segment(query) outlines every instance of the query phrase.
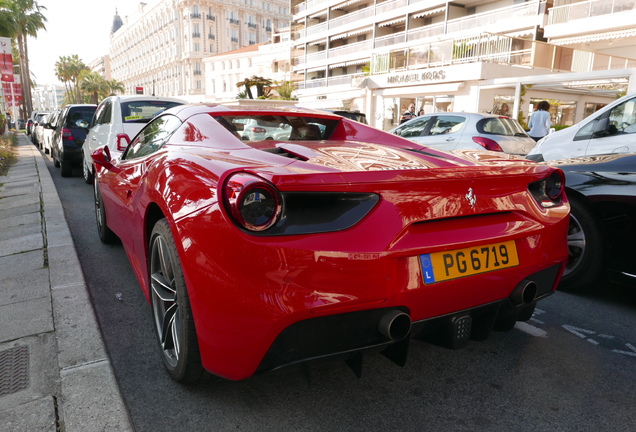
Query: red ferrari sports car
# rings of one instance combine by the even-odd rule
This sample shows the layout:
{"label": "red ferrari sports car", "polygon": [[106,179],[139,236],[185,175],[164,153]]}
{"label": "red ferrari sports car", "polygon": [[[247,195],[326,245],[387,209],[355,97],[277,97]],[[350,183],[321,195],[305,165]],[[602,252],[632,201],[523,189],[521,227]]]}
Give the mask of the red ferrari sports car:
{"label": "red ferrari sports car", "polygon": [[[93,152],[95,203],[99,235],[104,242],[120,239],[151,307],[165,366],[174,380],[192,383],[208,373],[235,380],[296,363],[333,356],[344,358],[359,376],[364,351],[378,351],[403,366],[412,337],[458,349],[471,339],[484,340],[492,329],[508,330],[519,320],[529,319],[537,302],[555,291],[568,257],[567,238],[569,213],[562,170],[499,153],[471,151],[455,154],[434,150],[352,120],[326,112],[300,109],[228,107],[216,105],[194,105],[172,108],[153,120],[135,137],[123,155],[113,155],[106,146]],[[243,129],[254,124],[279,125],[278,139],[249,140]]]}

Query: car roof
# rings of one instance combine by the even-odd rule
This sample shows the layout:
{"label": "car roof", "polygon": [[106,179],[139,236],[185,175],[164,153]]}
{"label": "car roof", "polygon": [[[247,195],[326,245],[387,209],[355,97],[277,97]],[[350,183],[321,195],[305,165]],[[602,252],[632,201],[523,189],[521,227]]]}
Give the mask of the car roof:
{"label": "car roof", "polygon": [[207,113],[224,113],[230,116],[232,112],[236,112],[237,114],[248,113],[276,114],[281,115],[287,114],[291,115],[298,114],[313,115],[325,118],[341,119],[342,117],[325,111],[306,108],[295,107],[288,107],[252,105],[229,106],[227,105],[208,103],[202,103],[198,104],[187,104],[171,108],[165,112],[170,113],[178,116],[182,118],[186,118],[196,114]]}
{"label": "car roof", "polygon": [[138,101],[161,101],[178,102],[184,104],[188,102],[178,98],[158,96],[138,95],[114,95],[109,97],[105,99],[117,99],[121,102]]}

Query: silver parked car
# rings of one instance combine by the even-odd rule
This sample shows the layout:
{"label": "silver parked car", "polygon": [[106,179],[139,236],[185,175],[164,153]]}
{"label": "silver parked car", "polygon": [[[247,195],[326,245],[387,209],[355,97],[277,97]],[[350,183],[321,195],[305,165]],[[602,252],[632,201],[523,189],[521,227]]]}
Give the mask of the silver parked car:
{"label": "silver parked car", "polygon": [[408,121],[394,128],[389,132],[429,147],[448,151],[466,149],[474,149],[498,151],[516,155],[526,155],[536,144],[534,140],[528,136],[517,120],[504,116],[489,114],[441,112],[422,115]]}

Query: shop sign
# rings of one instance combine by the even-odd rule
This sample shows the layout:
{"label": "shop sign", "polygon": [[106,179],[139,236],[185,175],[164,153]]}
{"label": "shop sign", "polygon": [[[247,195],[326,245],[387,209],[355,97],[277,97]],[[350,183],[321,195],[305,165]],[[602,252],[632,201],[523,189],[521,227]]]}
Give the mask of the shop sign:
{"label": "shop sign", "polygon": [[440,81],[446,79],[446,74],[445,70],[437,70],[435,71],[426,71],[418,72],[396,75],[389,75],[387,78],[387,84],[418,84],[429,81]]}

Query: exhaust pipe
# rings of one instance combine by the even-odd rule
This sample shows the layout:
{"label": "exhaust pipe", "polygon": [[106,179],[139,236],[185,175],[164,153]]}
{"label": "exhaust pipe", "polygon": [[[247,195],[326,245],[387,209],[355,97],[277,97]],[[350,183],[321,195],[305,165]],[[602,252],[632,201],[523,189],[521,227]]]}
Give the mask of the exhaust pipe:
{"label": "exhaust pipe", "polygon": [[531,303],[535,300],[537,293],[537,286],[535,282],[525,279],[524,279],[515,287],[510,296],[511,302],[516,306],[527,305]]}
{"label": "exhaust pipe", "polygon": [[395,309],[390,311],[381,318],[378,325],[378,329],[380,333],[392,341],[399,341],[407,337],[410,331],[411,325],[411,320],[409,315],[400,310]]}

